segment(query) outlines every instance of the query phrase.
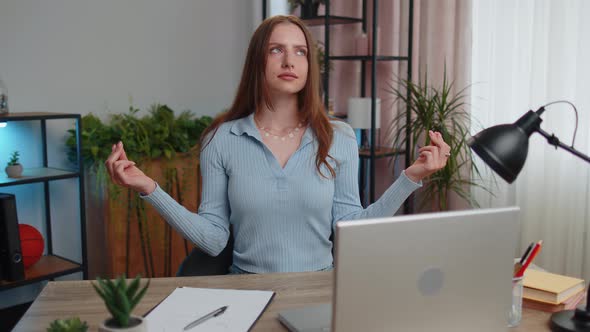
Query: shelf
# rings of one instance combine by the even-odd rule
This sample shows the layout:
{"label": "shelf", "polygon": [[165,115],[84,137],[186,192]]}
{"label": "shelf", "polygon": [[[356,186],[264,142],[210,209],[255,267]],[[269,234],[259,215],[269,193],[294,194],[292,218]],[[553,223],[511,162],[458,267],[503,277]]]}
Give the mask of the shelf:
{"label": "shelf", "polygon": [[52,168],[25,168],[21,177],[17,178],[8,178],[5,172],[0,172],[0,187],[17,185],[40,182],[70,178],[75,178],[80,176],[79,172],[75,170],[64,170]]}
{"label": "shelf", "polygon": [[53,255],[47,255],[42,257],[39,261],[27,269],[25,269],[25,280],[12,282],[4,281],[0,281],[0,290],[2,290],[17,287],[53,278],[70,274],[76,272],[82,272],[83,270],[81,265],[61,257]]}
{"label": "shelf", "polygon": [[[369,80],[363,78],[360,82],[360,90],[362,95],[374,99],[377,95],[377,78],[379,73],[379,68],[375,66],[378,62],[387,61],[405,61],[410,69],[412,62],[412,47],[414,18],[414,0],[409,0],[407,29],[402,29],[407,31],[407,51],[405,55],[400,54],[392,55],[383,54],[379,55],[380,52],[369,50],[350,55],[332,55],[329,42],[324,45],[324,53],[326,57],[326,62],[333,61],[361,61],[362,66],[368,63],[372,64],[371,68],[362,68],[364,74],[368,74]],[[371,18],[368,14],[367,0],[362,0],[363,11],[360,18],[328,15],[322,15],[308,19],[302,19],[308,27],[323,26],[324,41],[330,41],[332,32],[329,26],[340,24],[352,24],[361,23],[363,31],[367,32],[372,30],[371,26],[379,26],[378,22],[379,12],[377,2],[373,3],[371,10]],[[364,182],[360,183],[361,187],[361,202],[366,202],[363,197],[366,193],[369,197],[367,205],[375,201],[375,178],[374,165],[376,159],[394,157],[405,153],[404,149],[397,150],[387,147],[379,147],[374,144],[372,155],[370,149],[359,149],[359,158],[369,162],[372,172],[366,174],[367,170],[363,170],[362,179],[367,175],[370,177],[366,188]],[[329,72],[322,75],[322,81],[325,85],[323,98],[326,104],[327,113],[331,120],[336,119],[346,121],[348,117],[344,114],[335,114],[327,109],[330,95],[331,76]],[[410,200],[406,200],[404,207],[405,212],[411,211]],[[263,0],[263,17],[266,18],[267,6],[267,0]],[[324,14],[331,14],[329,0],[327,0]],[[408,71],[406,79],[411,81],[412,73]],[[407,129],[405,137],[409,139],[410,133]],[[407,167],[410,161],[405,160]],[[401,29],[398,34],[403,35]],[[321,31],[312,31],[316,33]]]}
{"label": "shelf", "polygon": [[[43,159],[43,164],[39,167],[24,168],[21,176],[17,178],[8,178],[3,169],[0,169],[0,187],[9,187],[33,183],[43,183],[43,198],[39,197],[37,204],[44,210],[44,218],[45,231],[46,255],[42,256],[38,262],[24,271],[26,279],[19,281],[9,282],[5,280],[0,280],[0,291],[19,287],[80,272],[83,279],[88,278],[86,246],[86,232],[84,194],[84,182],[83,169],[66,167],[62,168],[48,167],[48,152],[46,120],[65,119],[75,123],[76,137],[78,141],[78,154],[82,150],[81,143],[81,115],[70,113],[38,112],[12,112],[12,113],[0,115],[0,123],[20,121],[37,121],[40,125],[41,133],[40,142]],[[54,254],[53,249],[54,236],[52,230],[52,217],[50,199],[51,194],[48,182],[53,180],[70,179],[78,179],[79,201],[79,213],[81,248],[81,258],[79,262]],[[36,199],[30,197],[25,193],[22,199]]]}
{"label": "shelf", "polygon": [[[378,158],[389,157],[404,153],[406,151],[402,150],[397,150],[392,148],[386,147],[376,147],[375,150],[375,158]],[[370,149],[367,149],[359,148],[359,157],[362,158],[369,158],[371,157],[371,153]]]}
{"label": "shelf", "polygon": [[73,119],[81,117],[79,114],[63,113],[36,112],[14,112],[12,113],[4,114],[0,115],[0,122],[21,121],[37,120],[48,119],[58,119],[71,118]]}
{"label": "shelf", "polygon": [[[346,56],[328,56],[329,60],[333,60],[354,61],[362,60],[367,61],[372,61],[373,57],[370,55],[350,55]],[[392,56],[378,55],[375,57],[377,61],[405,61],[409,60],[407,56]]]}
{"label": "shelf", "polygon": [[312,18],[307,19],[303,19],[306,25],[311,26],[316,26],[325,25],[325,21],[328,16],[330,25],[346,24],[357,23],[361,23],[363,19],[359,18],[340,16],[329,15],[329,16],[322,15]]}

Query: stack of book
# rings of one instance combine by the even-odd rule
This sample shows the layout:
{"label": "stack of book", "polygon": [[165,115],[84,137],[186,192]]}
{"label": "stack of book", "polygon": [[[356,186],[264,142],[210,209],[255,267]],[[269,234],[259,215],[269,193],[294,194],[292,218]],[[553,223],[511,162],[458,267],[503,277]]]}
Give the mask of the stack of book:
{"label": "stack of book", "polygon": [[575,309],[584,299],[586,295],[584,284],[584,280],[576,278],[560,275],[538,270],[527,269],[524,275],[523,302],[523,307],[550,312]]}

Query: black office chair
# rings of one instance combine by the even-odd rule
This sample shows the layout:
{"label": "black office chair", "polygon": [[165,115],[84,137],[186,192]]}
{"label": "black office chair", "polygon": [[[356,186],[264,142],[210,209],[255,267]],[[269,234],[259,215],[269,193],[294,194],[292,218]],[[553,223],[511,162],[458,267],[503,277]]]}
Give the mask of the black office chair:
{"label": "black office chair", "polygon": [[[176,275],[177,277],[188,276],[199,276],[224,275],[229,273],[229,268],[233,262],[233,247],[234,241],[232,229],[230,226],[230,235],[226,246],[222,252],[217,256],[211,256],[196,246],[183,261],[180,265]],[[334,244],[334,234],[332,233],[329,240]],[[334,246],[333,244],[332,253],[334,256]]]}
{"label": "black office chair", "polygon": [[233,241],[234,243],[233,234],[230,227],[230,236],[227,245],[218,256],[211,256],[196,246],[183,261],[180,265],[176,275],[177,277],[188,276],[199,276],[224,275],[229,273],[229,268],[232,264],[233,260]]}

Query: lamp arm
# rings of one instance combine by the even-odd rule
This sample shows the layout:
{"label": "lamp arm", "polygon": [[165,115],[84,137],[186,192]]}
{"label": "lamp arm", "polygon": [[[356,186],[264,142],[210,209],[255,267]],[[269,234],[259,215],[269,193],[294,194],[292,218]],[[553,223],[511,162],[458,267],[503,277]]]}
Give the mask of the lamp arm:
{"label": "lamp arm", "polygon": [[580,152],[571,146],[571,147],[564,144],[553,134],[550,134],[546,132],[540,128],[535,128],[535,132],[536,131],[544,137],[546,138],[549,144],[555,146],[556,148],[559,147],[566,150],[580,158],[590,163],[590,157]]}

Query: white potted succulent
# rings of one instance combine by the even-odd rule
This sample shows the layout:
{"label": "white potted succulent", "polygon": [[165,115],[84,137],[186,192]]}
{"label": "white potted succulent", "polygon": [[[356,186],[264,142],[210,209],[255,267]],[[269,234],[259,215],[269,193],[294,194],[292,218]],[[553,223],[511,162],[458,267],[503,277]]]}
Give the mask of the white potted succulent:
{"label": "white potted succulent", "polygon": [[99,332],[143,332],[147,331],[147,322],[143,317],[130,314],[134,308],[145,294],[150,283],[149,278],[147,283],[140,290],[140,278],[139,274],[128,286],[124,274],[115,280],[97,278],[97,284],[91,283],[98,294],[103,300],[108,310],[112,316],[104,321],[99,327]]}
{"label": "white potted succulent", "polygon": [[19,152],[15,150],[12,154],[10,159],[6,166],[5,171],[8,177],[11,178],[17,178],[21,176],[23,171],[23,167],[22,166],[19,162]]}

